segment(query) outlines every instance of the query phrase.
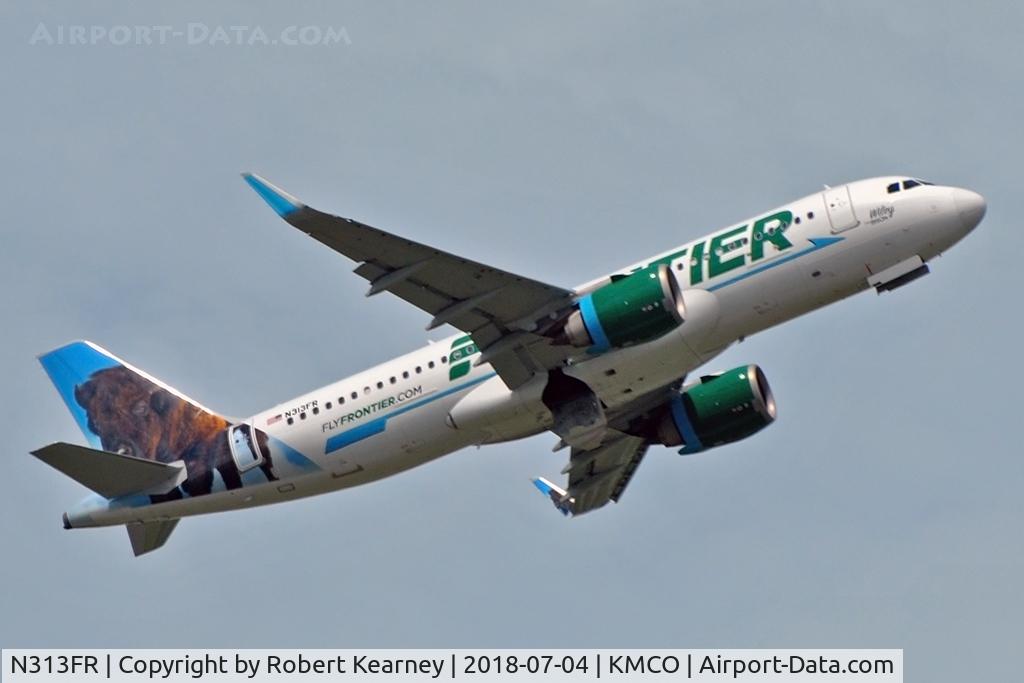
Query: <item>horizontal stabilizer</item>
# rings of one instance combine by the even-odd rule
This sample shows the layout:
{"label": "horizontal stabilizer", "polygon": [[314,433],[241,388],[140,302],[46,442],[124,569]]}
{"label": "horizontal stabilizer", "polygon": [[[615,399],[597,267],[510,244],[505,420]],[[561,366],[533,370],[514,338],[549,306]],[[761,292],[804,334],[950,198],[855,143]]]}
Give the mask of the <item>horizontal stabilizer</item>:
{"label": "horizontal stabilizer", "polygon": [[140,523],[128,523],[126,527],[135,557],[157,549],[164,545],[180,520],[175,518],[170,520]]}
{"label": "horizontal stabilizer", "polygon": [[567,516],[572,513],[572,507],[574,502],[573,498],[569,497],[566,491],[555,485],[541,476],[532,480],[537,489],[550,498],[555,506],[562,514]]}
{"label": "horizontal stabilizer", "polygon": [[182,483],[187,475],[184,463],[180,461],[168,464],[61,442],[56,442],[32,452],[36,457],[97,493],[109,499],[132,494],[153,494],[166,493]]}

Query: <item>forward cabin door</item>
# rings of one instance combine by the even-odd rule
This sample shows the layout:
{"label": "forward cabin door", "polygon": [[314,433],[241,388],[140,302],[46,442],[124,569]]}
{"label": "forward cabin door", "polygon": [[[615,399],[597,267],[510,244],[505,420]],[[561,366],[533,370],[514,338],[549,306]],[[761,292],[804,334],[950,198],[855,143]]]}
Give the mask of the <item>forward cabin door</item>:
{"label": "forward cabin door", "polygon": [[833,234],[847,230],[859,225],[850,196],[848,185],[830,188],[824,191],[823,195]]}

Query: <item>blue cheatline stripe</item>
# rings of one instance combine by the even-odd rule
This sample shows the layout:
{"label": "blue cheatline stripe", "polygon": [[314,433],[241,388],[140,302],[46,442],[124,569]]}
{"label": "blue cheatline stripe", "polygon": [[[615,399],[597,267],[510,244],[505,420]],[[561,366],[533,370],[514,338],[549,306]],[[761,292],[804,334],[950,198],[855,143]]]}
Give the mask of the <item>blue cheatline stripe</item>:
{"label": "blue cheatline stripe", "polygon": [[325,445],[325,454],[331,453],[342,448],[385,431],[387,420],[425,405],[452,394],[480,383],[495,376],[497,373],[491,372],[462,384],[436,393],[420,401],[401,407],[386,415],[328,438]]}
{"label": "blue cheatline stripe", "polygon": [[377,418],[355,428],[346,431],[329,439],[327,453],[339,449],[375,435],[384,432],[386,428],[386,417]]}
{"label": "blue cheatline stripe", "polygon": [[583,320],[585,326],[593,341],[593,345],[589,350],[593,353],[600,353],[609,350],[611,346],[610,342],[605,332],[602,327],[592,300],[592,295],[588,294],[579,300],[578,304]]}
{"label": "blue cheatline stripe", "polygon": [[749,271],[743,274],[726,281],[707,288],[707,291],[715,291],[770,269],[791,261],[802,256],[824,248],[838,242],[843,241],[843,237],[827,237],[823,238],[808,238],[813,246],[810,247],[788,256],[776,259],[769,263]]}
{"label": "blue cheatline stripe", "polygon": [[698,437],[683,404],[682,396],[677,394],[670,401],[670,407],[673,420],[685,442],[685,446],[678,453],[685,454],[693,453],[703,450],[703,446]]}
{"label": "blue cheatline stripe", "polygon": [[246,173],[242,176],[248,184],[253,188],[262,199],[282,217],[286,216],[298,210],[302,207],[277,189],[257,176],[250,173]]}

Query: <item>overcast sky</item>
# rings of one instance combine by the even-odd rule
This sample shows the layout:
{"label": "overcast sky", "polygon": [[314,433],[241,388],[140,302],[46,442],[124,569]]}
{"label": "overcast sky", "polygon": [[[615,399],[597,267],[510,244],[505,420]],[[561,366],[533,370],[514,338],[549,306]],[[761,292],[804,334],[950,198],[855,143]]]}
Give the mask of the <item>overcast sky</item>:
{"label": "overcast sky", "polygon": [[[0,10],[3,236],[0,252],[1,408],[8,433],[3,477],[0,642],[3,646],[240,647],[904,647],[908,681],[1009,680],[1024,624],[1020,321],[1022,63],[1022,8],[1012,3],[566,3],[484,7],[479,3],[218,3],[93,3],[5,3]],[[901,173],[979,190],[990,202],[978,231],[933,264],[932,275],[890,295],[866,293],[748,340],[715,361],[711,370],[757,361],[773,383],[781,417],[770,429],[740,444],[686,459],[653,448],[620,504],[566,521],[528,483],[533,474],[556,475],[564,463],[551,435],[457,454],[373,485],[289,504],[183,521],[164,549],[134,560],[123,528],[63,532],[59,515],[87,491],[27,454],[52,440],[84,441],[34,356],[75,338],[89,338],[226,415],[248,414],[420,346],[428,316],[395,298],[367,298],[351,263],[281,222],[237,176],[255,170],[315,206],[558,285],[571,286],[831,184],[874,175]],[[171,26],[186,33],[190,26],[260,28],[271,41],[290,25],[342,29],[347,39],[330,45],[192,44],[187,36],[159,45],[55,45],[59,26]],[[33,39],[42,24],[53,40]]]}

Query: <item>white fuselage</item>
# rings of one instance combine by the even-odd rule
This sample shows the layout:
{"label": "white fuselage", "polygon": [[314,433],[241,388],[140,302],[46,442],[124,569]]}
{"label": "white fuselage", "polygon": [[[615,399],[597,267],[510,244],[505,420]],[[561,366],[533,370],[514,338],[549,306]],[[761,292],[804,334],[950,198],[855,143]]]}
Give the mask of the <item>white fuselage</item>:
{"label": "white fuselage", "polygon": [[[922,185],[890,194],[886,189],[905,177],[886,177],[859,181],[812,194],[621,270],[623,274],[657,260],[666,260],[686,297],[687,307],[700,312],[698,329],[687,322],[657,340],[587,358],[569,365],[565,372],[586,382],[610,411],[682,378],[738,340],[870,287],[869,278],[917,256],[925,262],[945,251],[975,227],[985,208],[980,196],[958,188]],[[528,383],[512,393],[488,364],[465,368],[462,358],[451,359],[453,347],[466,335],[460,333],[254,415],[248,422],[305,456],[320,468],[310,474],[156,504],[91,497],[68,513],[74,527],[166,519],[284,501],[369,482],[416,466],[470,445],[525,437],[549,429],[551,416],[540,400],[539,384]],[[453,427],[447,415],[458,402],[478,400],[488,412],[485,426],[466,430]],[[757,220],[789,212],[793,219],[785,228],[786,249],[754,229]],[[585,293],[609,281],[606,276],[577,288]],[[760,230],[775,229],[771,224],[760,224]]]}

